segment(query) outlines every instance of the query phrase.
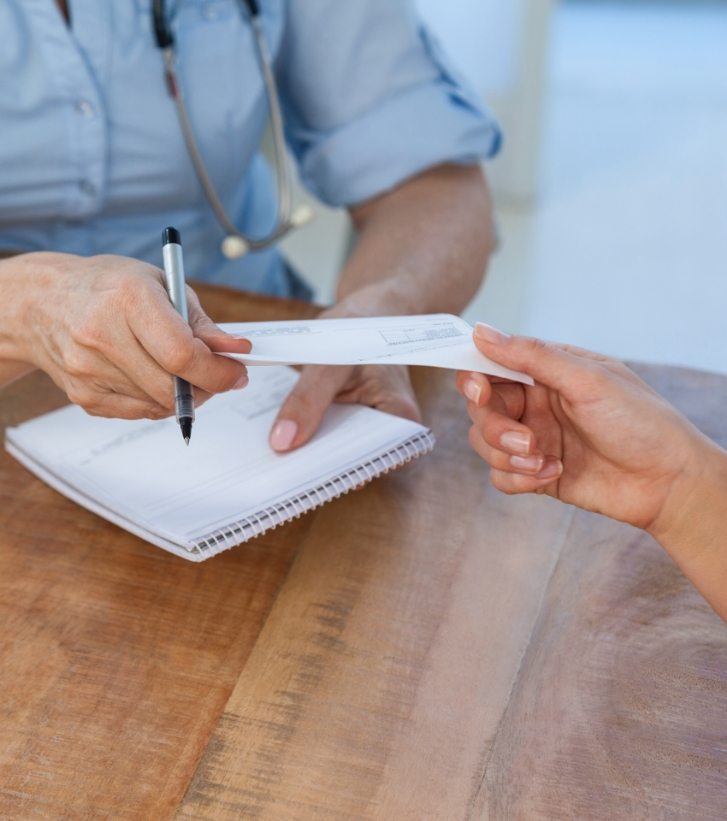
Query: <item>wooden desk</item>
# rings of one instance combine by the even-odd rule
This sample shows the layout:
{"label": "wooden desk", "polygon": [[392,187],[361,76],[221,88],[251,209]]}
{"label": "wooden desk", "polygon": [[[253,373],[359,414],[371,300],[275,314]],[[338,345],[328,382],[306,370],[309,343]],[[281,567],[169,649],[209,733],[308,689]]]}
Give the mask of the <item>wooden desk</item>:
{"label": "wooden desk", "polygon": [[[265,537],[196,566],[139,541],[62,498],[3,454],[0,465],[0,818],[259,819],[724,818],[727,806],[727,630],[648,536],[540,497],[507,498],[488,486],[485,467],[467,447],[468,421],[450,374],[423,370],[414,376],[426,416],[440,440],[434,454]],[[659,367],[641,371],[714,438],[727,442],[727,378]],[[14,424],[63,402],[46,378],[35,374],[0,394],[3,425]],[[208,310],[219,320],[293,317],[308,308],[203,289]]]}

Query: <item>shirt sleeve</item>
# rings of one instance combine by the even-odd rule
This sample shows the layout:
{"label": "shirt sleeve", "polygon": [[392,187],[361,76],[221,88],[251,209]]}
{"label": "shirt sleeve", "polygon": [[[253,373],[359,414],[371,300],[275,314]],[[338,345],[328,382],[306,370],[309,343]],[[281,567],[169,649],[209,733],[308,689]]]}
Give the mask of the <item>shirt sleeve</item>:
{"label": "shirt sleeve", "polygon": [[286,137],[297,160],[304,185],[322,201],[332,206],[353,205],[380,194],[420,171],[443,162],[474,163],[496,154],[502,137],[494,118],[449,64],[435,39],[420,21],[410,1],[404,0],[292,0],[287,5],[285,34],[277,66],[286,122]]}

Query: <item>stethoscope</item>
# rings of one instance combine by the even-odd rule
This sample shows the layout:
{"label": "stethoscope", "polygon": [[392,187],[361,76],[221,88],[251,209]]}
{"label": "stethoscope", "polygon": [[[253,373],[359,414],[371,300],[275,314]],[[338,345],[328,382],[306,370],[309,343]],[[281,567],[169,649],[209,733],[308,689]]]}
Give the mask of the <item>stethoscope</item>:
{"label": "stethoscope", "polygon": [[154,36],[163,56],[167,88],[175,106],[186,146],[196,174],[214,213],[226,233],[221,246],[222,253],[229,259],[238,258],[250,251],[262,250],[279,241],[293,229],[307,224],[313,217],[313,210],[305,204],[292,209],[291,186],[285,146],[281,108],[276,84],[271,66],[271,61],[261,24],[258,0],[239,0],[244,5],[253,33],[257,59],[262,73],[269,109],[273,143],[273,152],[277,175],[278,214],[274,227],[266,236],[254,238],[243,233],[237,228],[229,217],[211,180],[198,147],[177,75],[175,40],[166,16],[165,0],[153,0],[152,11]]}

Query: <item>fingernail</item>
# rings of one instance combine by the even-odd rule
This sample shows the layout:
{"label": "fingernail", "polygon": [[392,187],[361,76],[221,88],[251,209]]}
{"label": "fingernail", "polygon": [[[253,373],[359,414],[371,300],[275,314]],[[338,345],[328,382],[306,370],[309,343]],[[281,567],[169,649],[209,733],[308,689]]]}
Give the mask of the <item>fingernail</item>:
{"label": "fingernail", "polygon": [[553,479],[559,477],[563,471],[563,463],[559,460],[553,460],[548,462],[536,476],[537,479]]}
{"label": "fingernail", "polygon": [[513,452],[523,454],[529,454],[531,447],[531,436],[527,433],[519,431],[509,431],[502,434],[499,441],[502,447]]}
{"label": "fingernail", "polygon": [[465,382],[463,390],[466,397],[475,404],[478,403],[481,393],[481,386],[473,379],[469,379]]}
{"label": "fingernail", "polygon": [[510,457],[510,462],[513,467],[520,470],[524,470],[536,472],[540,470],[543,466],[544,458],[542,455],[523,456],[516,456],[514,455]]}
{"label": "fingernail", "polygon": [[275,424],[270,436],[270,444],[273,449],[277,451],[286,451],[290,448],[297,433],[298,427],[296,423],[290,420],[281,420]]}
{"label": "fingernail", "polygon": [[474,331],[474,335],[478,338],[492,344],[501,344],[511,337],[507,334],[498,330],[491,326],[477,321]]}
{"label": "fingernail", "polygon": [[253,346],[251,342],[248,338],[241,336],[233,336],[232,339],[238,342],[242,342],[246,343],[247,348],[246,352],[250,352]]}
{"label": "fingernail", "polygon": [[233,385],[233,389],[241,389],[247,386],[249,382],[249,378],[247,374],[243,373]]}

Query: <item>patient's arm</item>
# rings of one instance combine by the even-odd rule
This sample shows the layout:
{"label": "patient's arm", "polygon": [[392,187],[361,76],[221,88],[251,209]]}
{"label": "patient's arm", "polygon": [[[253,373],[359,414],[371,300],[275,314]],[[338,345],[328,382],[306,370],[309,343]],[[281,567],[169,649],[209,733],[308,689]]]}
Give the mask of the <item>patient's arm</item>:
{"label": "patient's arm", "polygon": [[537,382],[531,387],[469,373],[458,374],[458,386],[470,401],[468,408],[473,424],[469,437],[474,448],[491,466],[492,483],[506,493],[541,492],[580,507],[616,518],[647,530],[655,537],[723,619],[727,620],[727,455],[623,364],[581,349],[503,335],[488,326],[478,326],[474,341],[485,355],[508,367],[529,372]]}

